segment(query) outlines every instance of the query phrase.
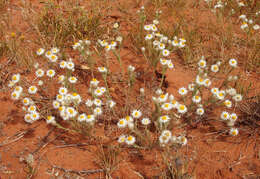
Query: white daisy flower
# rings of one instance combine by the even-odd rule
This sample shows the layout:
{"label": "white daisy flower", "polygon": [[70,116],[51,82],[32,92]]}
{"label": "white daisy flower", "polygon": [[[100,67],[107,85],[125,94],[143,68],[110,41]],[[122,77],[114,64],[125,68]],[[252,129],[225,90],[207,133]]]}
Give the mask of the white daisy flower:
{"label": "white daisy flower", "polygon": [[151,26],[151,30],[154,32],[155,32],[159,29],[157,29],[156,25],[152,24]]}
{"label": "white daisy flower", "polygon": [[36,121],[37,120],[41,117],[40,116],[38,112],[32,112],[31,115],[32,120]]}
{"label": "white daisy flower", "polygon": [[12,79],[12,82],[15,83],[19,82],[20,78],[20,74],[14,74],[11,79]]}
{"label": "white daisy flower", "polygon": [[151,30],[151,25],[144,25],[144,30],[149,31]]}
{"label": "white daisy flower", "polygon": [[70,78],[68,79],[70,83],[74,84],[75,83],[77,82],[77,78],[73,76],[70,76],[72,77],[68,77]]}
{"label": "white daisy flower", "polygon": [[254,30],[259,30],[260,28],[260,26],[257,24],[256,23],[253,27]]}
{"label": "white daisy flower", "polygon": [[153,43],[153,44],[156,48],[160,43],[158,40],[154,40]]}
{"label": "white daisy flower", "polygon": [[172,136],[172,135],[171,131],[167,130],[163,130],[161,135],[165,136],[169,138],[173,137]]}
{"label": "white daisy flower", "polygon": [[76,116],[78,112],[72,107],[68,107],[67,106],[66,111],[70,118],[72,118]]}
{"label": "white daisy flower", "polygon": [[117,44],[117,42],[113,41],[111,41],[110,45],[112,49],[116,49],[115,48]]}
{"label": "white daisy flower", "polygon": [[47,58],[51,58],[49,57],[53,54],[52,53],[51,51],[46,51],[45,55]]}
{"label": "white daisy flower", "polygon": [[121,45],[123,38],[122,36],[118,36],[117,38],[116,36],[116,41],[118,41]]}
{"label": "white daisy flower", "polygon": [[37,91],[38,90],[36,86],[30,86],[28,89],[28,93],[31,94],[35,94]]}
{"label": "white daisy flower", "polygon": [[208,87],[212,84],[211,83],[210,79],[205,79],[204,82],[204,86]]}
{"label": "white daisy flower", "polygon": [[58,53],[60,50],[56,47],[55,47],[51,49],[51,52],[54,54]]}
{"label": "white daisy flower", "polygon": [[226,91],[222,90],[217,93],[217,97],[219,100],[223,100],[225,97],[225,92]]}
{"label": "white daisy flower", "polygon": [[195,103],[200,103],[201,99],[201,97],[197,95],[195,95],[192,97],[192,101]]}
{"label": "white daisy flower", "polygon": [[201,68],[205,68],[206,66],[206,62],[203,57],[198,63],[198,66]]}
{"label": "white daisy flower", "polygon": [[170,53],[169,50],[165,49],[163,50],[162,51],[162,55],[165,57],[169,56]]}
{"label": "white daisy flower", "polygon": [[18,100],[20,96],[20,93],[16,91],[15,91],[11,93],[11,98],[14,100]]}
{"label": "white daisy flower", "polygon": [[64,98],[64,95],[59,94],[57,95],[56,96],[56,100],[60,102],[63,102]]}
{"label": "white daisy flower", "polygon": [[145,125],[149,125],[151,122],[149,118],[143,118],[141,121],[142,124]]}
{"label": "white daisy flower", "polygon": [[60,87],[59,90],[59,94],[64,95],[66,95],[68,93],[68,89],[65,87]]}
{"label": "white daisy flower", "polygon": [[229,135],[236,136],[237,136],[239,132],[238,129],[234,128],[231,128],[229,133],[231,134]]}
{"label": "white daisy flower", "polygon": [[154,37],[153,36],[152,34],[148,34],[145,36],[145,40],[150,40]]}
{"label": "white daisy flower", "polygon": [[49,58],[50,61],[54,63],[55,62],[57,61],[58,57],[56,55],[52,54]]}
{"label": "white daisy flower", "polygon": [[141,117],[142,113],[140,110],[133,110],[132,113],[133,118],[136,118],[137,119]]}
{"label": "white daisy flower", "polygon": [[87,117],[85,113],[81,114],[80,114],[77,119],[78,119],[79,122],[87,121],[86,120]]}
{"label": "white daisy flower", "polygon": [[160,123],[164,123],[169,122],[170,118],[168,115],[164,115],[160,117],[159,116],[159,121]]}
{"label": "white daisy flower", "polygon": [[173,69],[174,67],[174,66],[171,60],[168,60],[167,64],[169,69]]}
{"label": "white daisy flower", "polygon": [[38,57],[39,56],[43,54],[45,50],[43,48],[39,48],[36,53],[37,53]]}
{"label": "white daisy flower", "polygon": [[175,40],[172,40],[172,44],[174,47],[179,46],[179,41],[177,39],[173,39]]}
{"label": "white daisy flower", "polygon": [[39,69],[35,72],[37,77],[43,77],[44,75],[44,71],[41,69]]}
{"label": "white daisy flower", "polygon": [[223,103],[227,108],[231,108],[232,106],[232,102],[230,100],[225,100]]}
{"label": "white daisy flower", "polygon": [[232,67],[237,67],[237,60],[235,59],[230,59],[229,61],[229,65]]}
{"label": "white daisy flower", "polygon": [[90,83],[91,86],[96,87],[99,83],[99,81],[95,78],[93,78]]}
{"label": "white daisy flower", "polygon": [[165,103],[161,105],[161,108],[166,111],[168,111],[172,109],[173,107],[174,106],[170,103]]}
{"label": "white daisy flower", "polygon": [[155,93],[158,95],[160,95],[164,92],[160,89],[157,89]]}
{"label": "white daisy flower", "polygon": [[177,110],[178,108],[178,112],[182,114],[186,113],[187,111],[187,107],[185,105],[181,104],[179,104]]}
{"label": "white daisy flower", "polygon": [[117,124],[118,128],[125,128],[127,125],[127,123],[126,119],[122,118],[124,119],[120,119]]}
{"label": "white daisy flower", "polygon": [[107,45],[104,47],[106,52],[110,51],[112,47],[110,46],[112,45]]}
{"label": "white daisy flower", "polygon": [[103,95],[103,91],[99,88],[98,88],[94,90],[94,95],[97,96],[102,96]]}
{"label": "white daisy flower", "polygon": [[242,97],[243,98],[241,94],[237,94],[232,97],[232,98],[235,102],[239,102],[242,101]]}
{"label": "white daisy flower", "polygon": [[28,108],[28,112],[33,113],[34,111],[35,113],[37,109],[35,105],[30,105]]}
{"label": "white daisy flower", "polygon": [[182,145],[186,145],[188,141],[186,137],[184,136],[181,136],[177,137],[178,144],[179,143]]}
{"label": "white daisy flower", "polygon": [[43,81],[41,80],[38,81],[38,86],[42,86],[43,85]]}
{"label": "white daisy flower", "polygon": [[96,106],[100,107],[102,105],[102,101],[99,99],[95,98],[93,102]]}
{"label": "white daisy flower", "polygon": [[197,108],[196,113],[198,115],[203,115],[204,113],[204,109],[202,108]]}
{"label": "white daisy flower", "polygon": [[94,110],[94,115],[97,116],[102,114],[102,109],[100,107],[96,107]]}
{"label": "white daisy flower", "polygon": [[128,71],[133,72],[135,69],[135,67],[131,65],[128,66]]}
{"label": "white daisy flower", "polygon": [[171,138],[168,137],[164,135],[160,135],[159,140],[160,144],[164,145],[168,143]]}
{"label": "white daisy flower", "polygon": [[24,98],[23,101],[22,101],[24,106],[28,106],[29,105],[31,100],[28,98]]}
{"label": "white daisy flower", "polygon": [[188,85],[188,90],[190,91],[194,91],[195,85],[196,84],[192,83]]}
{"label": "white daisy flower", "polygon": [[211,71],[216,73],[217,72],[219,71],[219,66],[215,64],[211,66]]}
{"label": "white daisy flower", "polygon": [[113,108],[116,104],[113,100],[109,100],[107,103],[107,105],[111,108]]}
{"label": "white daisy flower", "polygon": [[238,116],[237,117],[236,113],[232,113],[230,116],[229,120],[233,122],[235,122],[237,120]]}
{"label": "white daisy flower", "polygon": [[161,50],[165,49],[165,44],[163,43],[159,43],[158,46],[159,49]]}
{"label": "white daisy flower", "polygon": [[72,46],[74,50],[80,47],[82,45],[78,42],[77,42],[72,45]]}
{"label": "white daisy flower", "polygon": [[59,77],[58,75],[58,81],[59,83],[63,83],[65,79],[65,76],[64,75],[60,75]]}
{"label": "white daisy flower", "polygon": [[121,135],[120,137],[119,135],[118,142],[119,143],[125,143],[126,139],[126,136],[125,135]]}
{"label": "white daisy flower", "polygon": [[228,112],[224,111],[221,113],[221,119],[224,120],[228,120],[230,118],[230,114]]}
{"label": "white daisy flower", "polygon": [[167,65],[168,62],[169,61],[164,58],[160,58],[160,61],[161,65]]}
{"label": "white daisy flower", "polygon": [[87,115],[86,118],[86,122],[90,123],[94,121],[95,120],[95,116],[93,115]]}
{"label": "white daisy flower", "polygon": [[246,15],[243,14],[239,16],[239,19],[246,19]]}
{"label": "white daisy flower", "polygon": [[127,122],[128,123],[133,123],[134,121],[134,119],[130,116],[126,116],[125,119]]}
{"label": "white daisy flower", "polygon": [[24,89],[20,86],[16,86],[14,90],[15,91],[21,94],[23,90]]}
{"label": "white daisy flower", "polygon": [[105,41],[107,40],[102,40],[101,42],[100,40],[100,45],[103,47],[107,46],[108,44],[109,43]]}
{"label": "white daisy flower", "polygon": [[178,47],[179,46],[181,48],[185,47],[185,42],[183,41],[179,41]]}
{"label": "white daisy flower", "polygon": [[89,99],[87,99],[85,103],[87,107],[91,107],[93,105],[93,101]]}
{"label": "white daisy flower", "polygon": [[161,104],[161,102],[165,102],[168,98],[168,93],[164,94],[161,94],[158,98],[158,100]]}
{"label": "white daisy flower", "polygon": [[196,79],[196,83],[199,85],[204,85],[204,79],[198,75],[197,75]]}
{"label": "white daisy flower", "polygon": [[56,124],[55,117],[53,116],[48,116],[46,120],[46,123],[49,124],[55,125]]}
{"label": "white daisy flower", "polygon": [[47,70],[46,74],[47,76],[52,78],[53,76],[54,78],[55,72],[53,69],[48,69],[50,70]]}
{"label": "white daisy flower", "polygon": [[60,68],[62,68],[63,69],[67,67],[67,62],[63,60],[62,61],[61,60],[59,64]]}
{"label": "white daisy flower", "polygon": [[171,101],[172,106],[173,104],[173,108],[176,108],[177,109],[179,105],[179,103],[174,99],[172,100]]}
{"label": "white daisy flower", "polygon": [[69,62],[66,62],[66,65],[67,69],[74,71],[75,64],[71,61],[67,61]]}
{"label": "white daisy flower", "polygon": [[54,109],[58,109],[60,107],[60,103],[56,100],[54,100],[53,103],[53,107]]}
{"label": "white daisy flower", "polygon": [[178,92],[181,96],[182,94],[182,96],[187,94],[188,92],[186,88],[184,87],[183,87],[179,89]]}
{"label": "white daisy flower", "polygon": [[98,67],[99,72],[103,73],[107,73],[107,69],[104,67]]}
{"label": "white daisy flower", "polygon": [[240,27],[243,31],[245,29],[248,28],[248,24],[244,21]]}
{"label": "white daisy flower", "polygon": [[126,138],[126,142],[125,140],[126,144],[131,145],[133,145],[134,144],[136,140],[134,136],[130,135]]}
{"label": "white daisy flower", "polygon": [[34,122],[31,116],[31,114],[27,114],[24,116],[24,120],[28,123],[33,123]]}
{"label": "white daisy flower", "polygon": [[72,94],[72,98],[74,102],[74,103],[78,104],[81,103],[82,99],[81,101],[81,97],[78,93],[74,93]]}
{"label": "white daisy flower", "polygon": [[214,95],[218,95],[219,91],[219,89],[217,88],[212,88],[211,91]]}

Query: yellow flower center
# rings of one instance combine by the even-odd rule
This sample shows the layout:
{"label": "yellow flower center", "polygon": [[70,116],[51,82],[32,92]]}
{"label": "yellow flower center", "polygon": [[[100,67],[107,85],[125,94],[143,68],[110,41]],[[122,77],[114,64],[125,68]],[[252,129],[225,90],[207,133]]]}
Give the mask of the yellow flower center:
{"label": "yellow flower center", "polygon": [[132,136],[128,136],[127,140],[130,141],[134,140],[133,139],[133,137]]}
{"label": "yellow flower center", "polygon": [[180,110],[184,110],[185,109],[184,105],[181,105],[180,108]]}
{"label": "yellow flower center", "polygon": [[73,114],[74,110],[72,109],[70,109],[67,111],[71,114]]}

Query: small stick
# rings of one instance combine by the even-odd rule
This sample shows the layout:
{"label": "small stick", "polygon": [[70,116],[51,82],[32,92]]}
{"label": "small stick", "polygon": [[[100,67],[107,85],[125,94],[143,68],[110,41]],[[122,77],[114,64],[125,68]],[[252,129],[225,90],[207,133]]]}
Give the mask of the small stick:
{"label": "small stick", "polygon": [[78,170],[66,169],[59,166],[53,165],[52,166],[52,167],[63,171],[67,173],[75,173],[80,175],[83,174],[87,175],[97,173],[102,172],[105,170],[103,169],[98,169],[86,170],[76,171]]}

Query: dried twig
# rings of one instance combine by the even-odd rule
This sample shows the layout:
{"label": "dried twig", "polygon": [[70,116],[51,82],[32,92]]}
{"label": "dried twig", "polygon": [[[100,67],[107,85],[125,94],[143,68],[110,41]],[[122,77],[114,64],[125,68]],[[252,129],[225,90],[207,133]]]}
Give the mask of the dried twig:
{"label": "dried twig", "polygon": [[102,169],[97,169],[87,170],[83,170],[79,171],[70,169],[66,169],[62,167],[54,165],[52,165],[52,167],[63,171],[67,173],[75,173],[79,175],[86,175],[93,174],[101,172],[105,171]]}

